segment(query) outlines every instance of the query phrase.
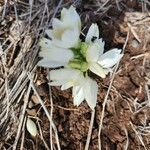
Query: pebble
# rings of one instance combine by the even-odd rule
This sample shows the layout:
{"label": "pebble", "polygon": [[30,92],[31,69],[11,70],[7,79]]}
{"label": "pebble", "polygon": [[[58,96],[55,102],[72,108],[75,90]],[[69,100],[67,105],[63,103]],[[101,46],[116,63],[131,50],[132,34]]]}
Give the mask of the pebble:
{"label": "pebble", "polygon": [[138,48],[139,44],[139,43],[136,39],[132,40],[131,44],[133,46],[131,47]]}

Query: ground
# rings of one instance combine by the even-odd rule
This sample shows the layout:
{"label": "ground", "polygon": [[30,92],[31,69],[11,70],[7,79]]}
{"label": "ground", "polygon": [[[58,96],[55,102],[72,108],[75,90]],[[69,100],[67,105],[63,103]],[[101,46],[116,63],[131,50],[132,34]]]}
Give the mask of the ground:
{"label": "ground", "polygon": [[[99,88],[97,104],[94,116],[94,120],[89,148],[89,150],[96,150],[100,149],[100,144],[102,150],[138,150],[136,149],[146,150],[150,150],[150,35],[150,19],[148,11],[150,10],[150,2],[147,0],[98,0],[90,0],[84,1],[80,0],[48,1],[41,0],[33,1],[6,1],[0,1],[1,22],[0,25],[0,42],[2,46],[0,50],[0,142],[0,149],[23,149],[32,150],[36,149],[40,150],[47,149],[57,149],[57,139],[62,150],[84,150],[87,141],[87,137],[90,126],[92,112],[85,101],[78,107],[74,107],[71,95],[71,90],[61,91],[60,87],[53,87],[49,88],[47,75],[48,69],[36,66],[39,59],[38,54],[40,49],[38,45],[39,39],[44,36],[44,30],[51,27],[51,17],[59,17],[62,8],[74,5],[82,20],[83,33],[86,33],[91,23],[97,23],[100,30],[100,36],[105,42],[105,51],[115,48],[122,49],[124,55],[119,64],[114,67],[114,73],[109,74],[104,80],[91,73],[91,76],[98,82]],[[35,123],[38,129],[38,135],[34,137],[30,135],[26,128],[26,120],[29,116]],[[53,123],[48,115],[47,116],[46,111],[52,116]],[[56,131],[52,123],[55,124],[58,137],[55,136]]]}

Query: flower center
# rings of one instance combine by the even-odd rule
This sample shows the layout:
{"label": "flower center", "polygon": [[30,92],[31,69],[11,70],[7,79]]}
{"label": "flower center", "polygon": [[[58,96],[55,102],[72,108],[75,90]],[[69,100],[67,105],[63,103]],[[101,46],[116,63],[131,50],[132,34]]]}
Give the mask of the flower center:
{"label": "flower center", "polygon": [[70,67],[74,69],[77,69],[83,72],[86,72],[88,69],[88,62],[86,60],[86,53],[89,46],[88,44],[84,42],[80,42],[79,46],[77,47],[79,48],[74,48],[70,49],[72,50],[74,54],[74,58],[71,60],[70,60],[68,64],[69,66]]}

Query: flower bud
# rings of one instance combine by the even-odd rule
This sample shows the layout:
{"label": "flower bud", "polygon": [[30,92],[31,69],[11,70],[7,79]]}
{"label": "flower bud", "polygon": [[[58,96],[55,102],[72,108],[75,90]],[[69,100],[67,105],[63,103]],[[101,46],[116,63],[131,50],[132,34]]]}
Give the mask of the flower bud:
{"label": "flower bud", "polygon": [[88,44],[84,42],[81,42],[80,47],[81,50],[80,51],[83,56],[86,57],[86,53],[88,48]]}

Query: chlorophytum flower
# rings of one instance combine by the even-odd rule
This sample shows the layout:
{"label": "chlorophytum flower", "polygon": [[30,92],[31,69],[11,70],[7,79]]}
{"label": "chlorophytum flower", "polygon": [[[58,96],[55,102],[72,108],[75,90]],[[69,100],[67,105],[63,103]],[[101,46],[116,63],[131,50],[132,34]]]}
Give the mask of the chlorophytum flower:
{"label": "chlorophytum flower", "polygon": [[97,96],[98,86],[96,82],[89,77],[87,75],[86,78],[80,70],[68,68],[63,68],[65,69],[59,69],[50,71],[50,77],[52,81],[52,82],[48,83],[53,86],[61,86],[61,90],[65,90],[71,87],[72,87],[73,100],[74,104],[74,105],[79,106],[81,102],[82,102],[85,98],[87,102],[91,109],[94,109],[95,105],[96,107]]}
{"label": "chlorophytum flower", "polygon": [[[105,78],[108,73],[115,64],[122,58],[123,54],[119,54],[121,53],[121,49],[117,49],[117,48],[111,50],[105,53],[104,52],[104,43],[101,38],[100,40],[99,37],[99,30],[97,24],[92,24],[91,27],[90,27],[85,40],[86,43],[88,48],[87,47],[86,54],[86,61],[88,62],[88,66],[89,70],[96,74],[97,75],[103,78]],[[92,40],[94,36],[94,41],[92,41]]]}
{"label": "chlorophytum flower", "polygon": [[72,5],[69,9],[63,8],[60,19],[54,18],[52,25],[52,29],[46,30],[46,34],[48,35],[50,39],[42,38],[40,42],[41,50],[39,54],[40,57],[43,57],[43,59],[39,61],[38,65],[40,66],[52,68],[60,67],[62,66],[63,68],[49,71],[51,81],[48,83],[52,86],[61,86],[61,90],[65,90],[72,87],[72,91],[73,101],[74,105],[78,106],[85,100],[86,100],[90,108],[94,109],[96,105],[97,99],[98,86],[96,82],[88,75],[89,71],[94,73],[102,78],[105,78],[107,74],[111,71],[113,66],[122,58],[123,54],[121,54],[121,49],[116,48],[111,50],[104,53],[104,42],[99,37],[99,29],[97,24],[92,24],[89,29],[85,38],[85,41],[83,41],[79,38],[81,31],[81,22],[80,17]]}
{"label": "chlorophytum flower", "polygon": [[41,66],[45,67],[54,68],[62,66],[67,65],[69,61],[73,58],[73,52],[68,49],[64,48],[60,48],[54,45],[51,40],[44,38],[42,38],[39,44],[41,47],[41,51],[39,52],[39,56],[43,58],[43,59],[39,61],[38,65]]}
{"label": "chlorophytum flower", "polygon": [[69,48],[76,47],[78,44],[79,37],[81,30],[81,22],[80,17],[73,6],[72,5],[69,9],[63,8],[61,12],[61,15],[60,20],[56,18],[53,19],[52,24],[52,29],[48,30],[46,30],[47,35],[52,39],[52,43],[57,46],[63,48]]}

